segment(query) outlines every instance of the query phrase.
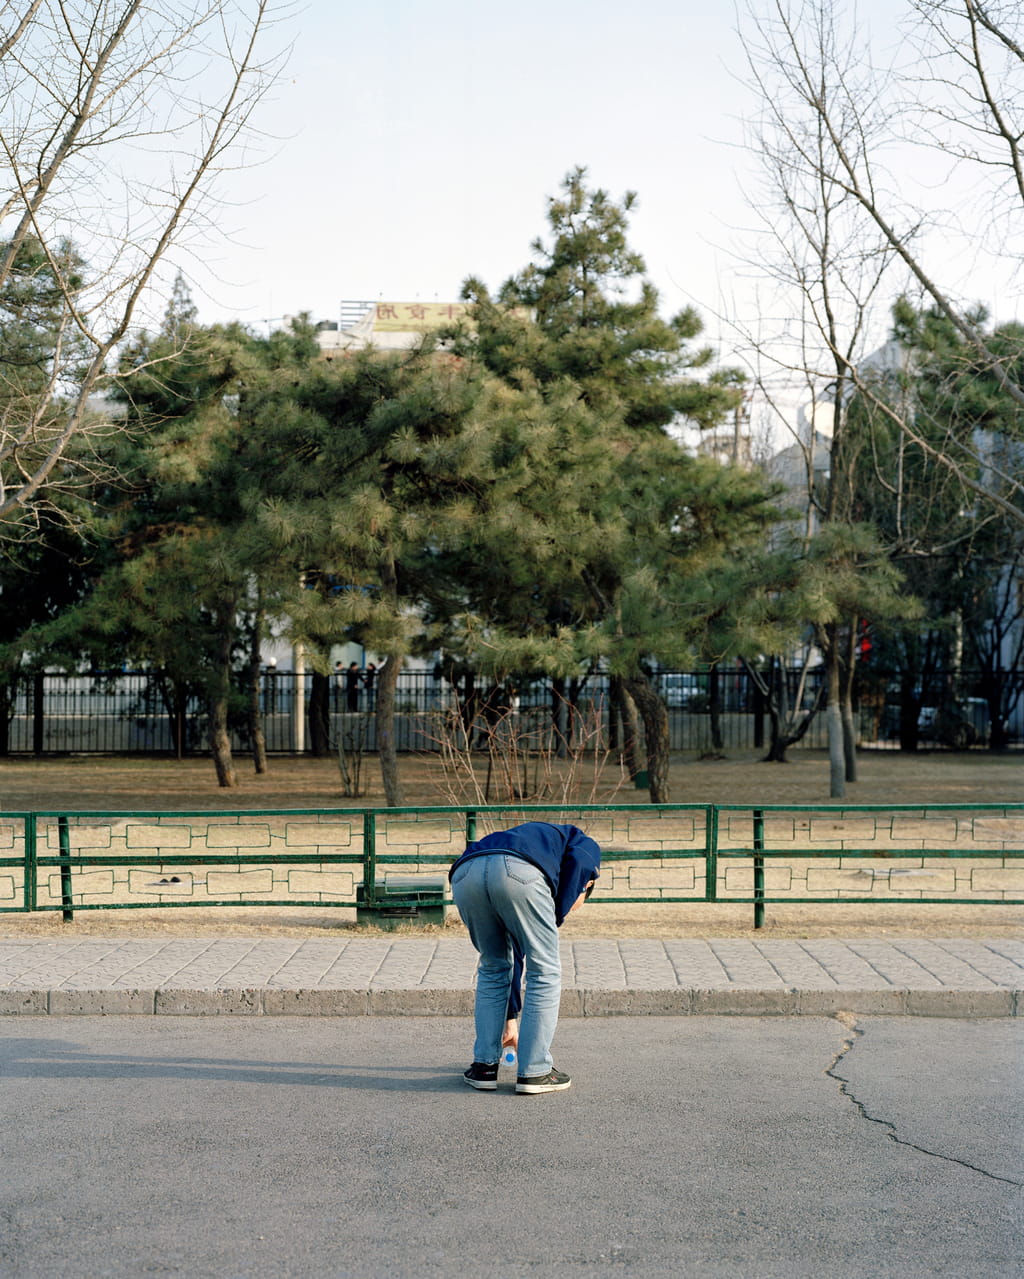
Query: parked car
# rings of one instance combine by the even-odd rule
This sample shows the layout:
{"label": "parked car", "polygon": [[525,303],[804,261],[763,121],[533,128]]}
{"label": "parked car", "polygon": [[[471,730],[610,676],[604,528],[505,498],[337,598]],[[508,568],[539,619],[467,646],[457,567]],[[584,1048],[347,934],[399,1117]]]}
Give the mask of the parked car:
{"label": "parked car", "polygon": [[687,708],[695,705],[704,695],[696,676],[689,674],[674,673],[660,676],[657,689],[669,707]]}
{"label": "parked car", "polygon": [[962,749],[986,742],[988,735],[988,707],[986,702],[979,698],[964,698],[958,701],[951,701],[939,707],[929,706],[922,707],[918,719],[918,731],[921,741],[937,741],[957,749]]}

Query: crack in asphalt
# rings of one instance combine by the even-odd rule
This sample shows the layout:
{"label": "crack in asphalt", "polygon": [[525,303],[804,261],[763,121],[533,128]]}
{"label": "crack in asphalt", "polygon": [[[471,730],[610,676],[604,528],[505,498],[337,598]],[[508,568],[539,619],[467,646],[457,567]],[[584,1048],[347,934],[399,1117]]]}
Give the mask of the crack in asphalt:
{"label": "crack in asphalt", "polygon": [[884,1129],[886,1137],[896,1144],[928,1156],[952,1163],[1000,1183],[1021,1187],[1024,1183],[1014,1179],[998,1175],[962,1159],[920,1146],[901,1138],[892,1122],[871,1114],[853,1092],[849,1081],[837,1072],[837,1068],[856,1043],[865,1033],[851,1013],[839,1012],[834,1016],[850,1033],[838,1049],[824,1073],[838,1084],[841,1095],[847,1099],[863,1119]]}

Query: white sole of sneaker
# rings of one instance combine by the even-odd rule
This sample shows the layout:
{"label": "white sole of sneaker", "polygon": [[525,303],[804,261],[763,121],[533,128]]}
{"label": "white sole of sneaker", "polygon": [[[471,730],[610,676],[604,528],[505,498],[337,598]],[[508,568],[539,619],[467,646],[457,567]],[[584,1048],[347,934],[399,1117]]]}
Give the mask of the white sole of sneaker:
{"label": "white sole of sneaker", "polygon": [[497,1090],[498,1085],[496,1081],[480,1081],[469,1079],[463,1076],[466,1083],[476,1090],[489,1091]]}
{"label": "white sole of sneaker", "polygon": [[571,1081],[559,1084],[521,1085],[517,1083],[515,1090],[517,1094],[539,1094],[567,1090],[571,1085]]}

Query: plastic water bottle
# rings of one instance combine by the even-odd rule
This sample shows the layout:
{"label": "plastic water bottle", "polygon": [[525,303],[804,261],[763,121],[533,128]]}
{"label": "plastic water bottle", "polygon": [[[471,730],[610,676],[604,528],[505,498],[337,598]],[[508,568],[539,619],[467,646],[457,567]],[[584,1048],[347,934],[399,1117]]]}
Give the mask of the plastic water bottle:
{"label": "plastic water bottle", "polygon": [[516,1061],[516,1049],[510,1045],[502,1048],[501,1059],[502,1064],[509,1066],[515,1065]]}

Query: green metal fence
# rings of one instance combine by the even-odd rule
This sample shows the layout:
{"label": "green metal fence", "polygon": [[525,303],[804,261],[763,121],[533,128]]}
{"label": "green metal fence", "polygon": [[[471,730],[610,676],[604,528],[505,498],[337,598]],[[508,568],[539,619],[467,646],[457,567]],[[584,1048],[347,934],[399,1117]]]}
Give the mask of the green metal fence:
{"label": "green metal fence", "polygon": [[753,905],[755,927],[761,927],[768,904],[1024,904],[1024,804],[848,806],[628,805],[431,807],[388,809],[263,810],[236,812],[0,812],[0,912],[60,911],[68,921],[79,911],[145,908],[249,906],[355,908],[361,920],[416,917],[427,903],[442,903],[446,870],[468,841],[527,819],[574,823],[584,829],[603,846],[602,874],[592,904],[733,903]]}

